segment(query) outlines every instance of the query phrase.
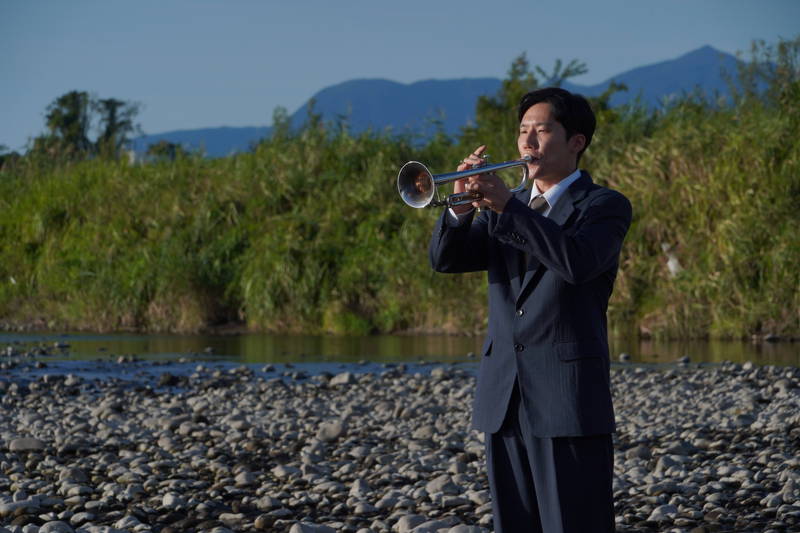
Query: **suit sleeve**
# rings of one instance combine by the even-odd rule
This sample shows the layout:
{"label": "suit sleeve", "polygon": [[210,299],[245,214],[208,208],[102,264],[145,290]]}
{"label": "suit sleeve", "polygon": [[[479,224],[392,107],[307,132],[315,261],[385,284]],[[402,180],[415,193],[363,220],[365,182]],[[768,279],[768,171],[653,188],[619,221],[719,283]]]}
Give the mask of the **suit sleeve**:
{"label": "suit sleeve", "polygon": [[589,281],[607,271],[617,263],[622,244],[632,219],[632,209],[629,201],[622,194],[606,189],[591,199],[582,207],[575,224],[565,228],[551,220],[536,213],[515,198],[510,199],[492,230],[491,237],[531,254],[550,270],[569,283],[578,284]]}
{"label": "suit sleeve", "polygon": [[429,257],[432,268],[437,272],[450,273],[460,273],[486,270],[488,266],[488,212],[483,211],[476,218],[473,212],[459,221],[451,218],[445,210],[434,228],[429,248]]}

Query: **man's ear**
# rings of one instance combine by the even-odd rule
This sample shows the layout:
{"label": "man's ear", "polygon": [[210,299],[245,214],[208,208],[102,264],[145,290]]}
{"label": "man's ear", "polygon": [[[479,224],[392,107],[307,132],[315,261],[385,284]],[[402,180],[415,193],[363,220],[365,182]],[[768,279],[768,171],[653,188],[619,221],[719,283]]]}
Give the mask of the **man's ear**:
{"label": "man's ear", "polygon": [[571,150],[576,154],[585,148],[586,144],[586,138],[583,134],[577,133],[568,139],[568,144]]}

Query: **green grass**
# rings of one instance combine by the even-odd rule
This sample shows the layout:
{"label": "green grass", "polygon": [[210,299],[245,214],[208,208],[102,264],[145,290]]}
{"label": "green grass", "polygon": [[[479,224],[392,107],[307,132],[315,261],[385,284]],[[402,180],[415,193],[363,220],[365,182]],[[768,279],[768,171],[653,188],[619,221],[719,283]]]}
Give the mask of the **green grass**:
{"label": "green grass", "polygon": [[[485,119],[453,141],[441,135],[423,146],[418,140],[374,133],[352,136],[340,125],[326,128],[314,120],[301,133],[282,132],[247,153],[211,161],[198,156],[138,165],[104,159],[57,163],[30,154],[0,171],[0,320],[12,324],[38,323],[54,329],[193,331],[228,322],[242,322],[254,330],[357,334],[405,331],[481,332],[486,326],[485,277],[480,274],[449,276],[431,272],[426,249],[437,211],[410,209],[398,197],[394,181],[401,164],[412,159],[426,162],[434,172],[447,172],[479,139],[491,147],[506,146],[508,134],[481,125],[507,122],[505,115],[494,122]],[[598,109],[599,130],[582,163],[598,181],[624,193],[634,205],[634,220],[624,247],[616,286],[609,310],[610,327],[617,332],[637,331],[663,337],[740,337],[768,333],[800,337],[800,141],[800,92],[796,78],[762,97],[742,93],[734,105],[716,106],[688,98],[657,114],[634,105],[620,109]],[[674,278],[668,273],[662,243],[672,247],[684,270]],[[514,157],[505,147],[492,160]]]}

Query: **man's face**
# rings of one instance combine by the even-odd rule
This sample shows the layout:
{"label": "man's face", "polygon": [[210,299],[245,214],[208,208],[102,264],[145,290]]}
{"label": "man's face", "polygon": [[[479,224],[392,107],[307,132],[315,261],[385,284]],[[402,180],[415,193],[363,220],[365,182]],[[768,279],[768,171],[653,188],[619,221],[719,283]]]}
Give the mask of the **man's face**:
{"label": "man's face", "polygon": [[577,155],[584,145],[585,137],[581,134],[575,134],[568,140],[563,125],[555,121],[550,104],[545,102],[540,102],[527,109],[520,123],[518,142],[518,148],[521,156],[528,155],[533,156],[533,162],[528,165],[529,178],[545,182],[556,183],[571,174],[577,168]]}

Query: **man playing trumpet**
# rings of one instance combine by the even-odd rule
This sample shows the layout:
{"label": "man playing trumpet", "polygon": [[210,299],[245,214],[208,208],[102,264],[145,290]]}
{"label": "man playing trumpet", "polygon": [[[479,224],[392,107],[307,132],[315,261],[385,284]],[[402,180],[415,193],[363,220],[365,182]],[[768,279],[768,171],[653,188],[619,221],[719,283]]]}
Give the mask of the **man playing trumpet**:
{"label": "man playing trumpet", "polygon": [[[455,192],[480,193],[480,199],[445,210],[434,231],[430,245],[430,262],[437,272],[457,273],[487,270],[489,283],[489,326],[482,352],[473,407],[473,427],[485,432],[487,468],[492,497],[495,532],[588,533],[615,530],[612,493],[614,416],[610,388],[606,312],[618,266],[620,250],[632,217],[631,205],[622,194],[595,184],[587,172],[578,169],[579,158],[590,143],[597,122],[586,99],[559,88],[544,88],[525,95],[519,104],[519,156],[528,156],[529,189],[514,193],[492,172],[455,181]],[[481,145],[459,164],[459,172],[484,164],[481,156],[487,147]],[[486,208],[476,216],[475,208]]]}

